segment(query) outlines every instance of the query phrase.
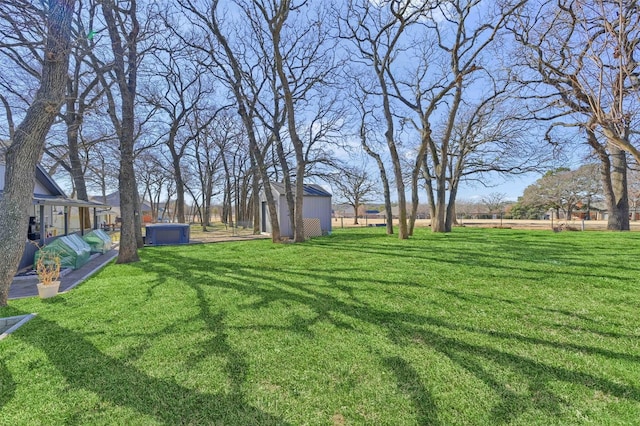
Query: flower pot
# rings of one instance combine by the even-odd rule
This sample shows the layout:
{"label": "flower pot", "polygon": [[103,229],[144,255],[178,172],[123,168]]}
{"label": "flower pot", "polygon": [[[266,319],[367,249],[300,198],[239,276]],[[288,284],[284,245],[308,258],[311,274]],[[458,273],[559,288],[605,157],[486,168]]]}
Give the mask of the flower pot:
{"label": "flower pot", "polygon": [[41,299],[50,298],[56,296],[58,292],[60,284],[60,281],[54,281],[50,284],[46,285],[39,283],[37,285],[39,295]]}

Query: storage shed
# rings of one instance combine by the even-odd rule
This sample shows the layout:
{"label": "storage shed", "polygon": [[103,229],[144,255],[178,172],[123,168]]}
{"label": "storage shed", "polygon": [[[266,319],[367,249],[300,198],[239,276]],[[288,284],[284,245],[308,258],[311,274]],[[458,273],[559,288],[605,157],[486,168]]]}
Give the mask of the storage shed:
{"label": "storage shed", "polygon": [[[320,186],[316,184],[304,184],[303,207],[303,217],[305,221],[305,236],[312,236],[317,235],[314,231],[317,227],[319,221],[319,233],[324,234],[331,233],[331,218],[332,214],[331,199],[332,195]],[[286,199],[286,193],[284,184],[279,182],[271,182],[271,187],[275,198],[278,218],[280,228],[281,236],[292,238],[294,234],[290,224],[290,214]],[[268,207],[265,195],[262,192],[260,213],[261,219],[261,231],[265,233],[271,233],[271,227]]]}

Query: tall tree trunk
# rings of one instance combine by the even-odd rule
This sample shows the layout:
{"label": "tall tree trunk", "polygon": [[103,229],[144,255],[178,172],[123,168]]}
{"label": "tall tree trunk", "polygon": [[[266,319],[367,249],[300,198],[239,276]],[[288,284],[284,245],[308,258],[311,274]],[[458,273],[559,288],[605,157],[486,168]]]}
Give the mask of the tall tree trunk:
{"label": "tall tree trunk", "polygon": [[[385,132],[385,137],[391,158],[392,162],[398,199],[398,207],[399,211],[398,215],[399,225],[398,235],[399,239],[408,239],[407,217],[406,202],[405,187],[403,179],[402,168],[399,156],[393,136],[393,117],[391,113],[391,109],[389,104],[388,95],[384,95],[383,100],[385,116],[387,123],[387,129]],[[381,78],[381,84],[384,84],[383,78]],[[385,87],[382,92],[387,92]]]}
{"label": "tall tree trunk", "polygon": [[[233,186],[234,184],[234,192],[235,196],[234,199],[233,208],[235,212],[235,219],[236,227],[240,227],[240,223],[244,221],[244,208],[241,207],[242,195],[243,195],[241,189],[237,175],[234,175]],[[234,161],[234,170],[237,170],[237,165],[236,167]]]}
{"label": "tall tree trunk", "polygon": [[303,180],[305,166],[304,159],[299,158],[297,167],[296,176],[297,176],[296,181],[295,208],[295,219],[294,242],[305,242],[303,212],[304,188],[304,178]]}
{"label": "tall tree trunk", "polygon": [[[137,249],[144,247],[144,241],[142,237],[142,222],[143,224],[142,204],[137,191],[137,187],[135,179],[135,172],[134,174],[133,182],[129,182],[133,187],[129,189],[133,191],[134,197],[134,227],[135,241]],[[133,172],[133,166],[130,172]],[[137,256],[137,250],[136,252],[136,258]]]}
{"label": "tall tree trunk", "polygon": [[450,160],[450,194],[447,208],[446,227],[451,231],[453,226],[458,224],[456,212],[456,202],[459,185],[465,165],[465,160],[464,155],[460,154],[454,167]]}
{"label": "tall tree trunk", "polygon": [[378,167],[383,187],[383,193],[385,204],[386,230],[387,235],[391,235],[394,233],[393,228],[393,216],[391,202],[391,194],[389,181],[387,175],[385,166],[380,155],[375,152],[368,146],[366,138],[366,130],[364,124],[364,117],[360,130],[361,144],[367,154],[375,160]]}
{"label": "tall tree trunk", "polygon": [[608,218],[607,229],[612,230],[630,230],[629,217],[629,208],[627,184],[627,164],[625,152],[616,145],[609,143],[607,149],[599,143],[595,134],[592,130],[587,129],[587,143],[596,151],[601,163],[601,179],[605,196],[608,212]]}
{"label": "tall tree trunk", "polygon": [[629,215],[629,206],[627,186],[627,163],[626,152],[622,150],[617,146],[610,142],[608,146],[612,159],[611,163],[612,167],[611,171],[612,193],[612,197],[608,207],[609,213],[607,229],[614,230],[626,231],[630,230]]}
{"label": "tall tree trunk", "polygon": [[211,209],[210,204],[212,189],[212,183],[210,178],[209,178],[203,192],[202,201],[202,215],[201,219],[202,223],[203,231],[207,231],[207,227],[210,226],[211,214]]}
{"label": "tall tree trunk", "polygon": [[227,160],[224,154],[221,156],[225,175],[223,194],[223,201],[221,218],[222,223],[233,226],[231,219],[231,191],[230,176],[230,172]]}
{"label": "tall tree trunk", "polygon": [[436,208],[435,210],[436,203],[434,195],[433,179],[429,170],[427,166],[428,163],[425,155],[425,159],[423,163],[423,177],[425,180],[425,187],[427,194],[429,205],[430,216],[431,222],[431,226],[433,226],[433,221],[436,214]]}
{"label": "tall tree trunk", "polygon": [[452,182],[449,194],[449,198],[448,203],[446,208],[445,223],[445,232],[451,232],[453,225],[456,221],[455,214],[455,201],[457,196],[458,184],[453,182]]}
{"label": "tall tree trunk", "polygon": [[[79,131],[82,121],[82,112],[75,111],[75,103],[77,95],[77,91],[69,95],[66,102],[66,113],[67,135],[68,151],[70,168],[77,199],[81,200],[88,201],[88,195],[83,168],[79,153]],[[79,213],[81,216],[80,221],[83,225],[85,229],[91,224],[91,217],[89,209],[80,209]]]}
{"label": "tall tree trunk", "polygon": [[[273,194],[263,156],[259,148],[252,118],[247,103],[247,98],[242,90],[243,80],[243,70],[230,47],[226,39],[220,30],[214,15],[214,19],[211,23],[211,28],[216,38],[221,45],[232,68],[233,76],[228,76],[228,79],[231,84],[234,95],[238,104],[238,112],[247,131],[250,151],[253,156],[257,166],[257,169],[263,182],[264,190],[270,217],[272,239],[273,243],[281,241],[280,229],[278,219],[276,203]],[[215,15],[219,0],[215,0],[212,5],[212,14]]]}
{"label": "tall tree trunk", "polygon": [[176,211],[177,219],[178,223],[185,223],[185,195],[184,182],[180,162],[180,154],[176,152],[175,148],[172,143],[169,147],[172,159],[172,163],[174,171],[174,175],[176,186]]}
{"label": "tall tree trunk", "polygon": [[280,32],[288,16],[289,10],[289,2],[285,1],[280,5],[276,19],[270,24],[273,41],[274,64],[277,72],[283,94],[286,113],[287,127],[292,144],[295,152],[296,162],[296,177],[295,210],[290,212],[290,216],[294,218],[294,228],[292,229],[294,233],[293,242],[305,242],[303,219],[304,181],[306,165],[303,150],[303,143],[298,133],[295,113],[294,98],[289,82],[290,78],[285,68],[284,60],[280,48]]}
{"label": "tall tree trunk", "polygon": [[50,8],[47,15],[47,36],[40,85],[33,102],[29,107],[22,122],[18,125],[11,144],[6,152],[5,161],[6,169],[3,196],[0,200],[0,252],[3,256],[3,260],[0,264],[0,306],[6,306],[9,290],[24,250],[27,237],[28,217],[28,210],[31,205],[35,183],[35,170],[44,146],[46,137],[63,103],[69,63],[71,22],[76,0],[50,0]]}
{"label": "tall tree trunk", "polygon": [[436,180],[435,197],[435,214],[432,218],[431,224],[431,228],[432,232],[447,232],[445,224],[446,212],[446,181],[439,176]]}
{"label": "tall tree trunk", "polygon": [[123,41],[114,15],[123,12],[119,9],[115,10],[116,6],[113,0],[106,0],[101,3],[103,13],[109,34],[114,55],[114,71],[121,98],[121,116],[119,136],[120,146],[120,161],[119,184],[121,217],[122,221],[121,226],[120,246],[117,263],[127,263],[139,261],[137,249],[143,245],[141,231],[141,218],[134,167],[134,160],[135,122],[134,117],[137,80],[137,66],[139,59],[137,53],[137,40],[139,29],[136,13],[137,6],[135,1],[131,0],[130,8],[126,11],[131,19],[132,28]]}
{"label": "tall tree trunk", "polygon": [[253,234],[258,236],[261,232],[260,211],[260,186],[259,175],[254,158],[250,156],[250,162],[252,170],[252,196],[253,204],[252,202],[253,220]]}
{"label": "tall tree trunk", "polygon": [[[75,63],[72,71],[67,81],[67,90],[64,119],[67,126],[67,139],[70,171],[76,193],[77,199],[81,200],[88,201],[88,195],[83,165],[79,153],[79,138],[80,128],[83,122],[86,106],[86,98],[98,84],[99,78],[94,78],[85,88],[81,94],[80,90],[80,86],[82,82],[83,55],[75,50]],[[85,227],[90,227],[91,219],[91,215],[89,209],[80,209],[81,221]],[[81,9],[78,13],[82,13]]]}
{"label": "tall tree trunk", "polygon": [[411,187],[411,196],[412,202],[411,209],[409,217],[408,232],[409,236],[413,236],[414,232],[415,225],[417,218],[417,214],[419,202],[418,180],[416,175],[414,179],[415,172],[412,170]]}
{"label": "tall tree trunk", "polygon": [[393,227],[393,215],[391,203],[391,194],[389,181],[384,166],[379,164],[380,174],[383,186],[383,194],[385,202],[386,231],[387,235],[393,235],[394,232]]}
{"label": "tall tree trunk", "polygon": [[439,161],[436,165],[435,169],[436,183],[436,197],[435,216],[432,220],[432,232],[451,232],[451,226],[447,227],[446,218],[446,213],[447,209],[446,202],[447,171],[449,170],[448,164],[450,155],[449,148],[451,141],[453,129],[456,121],[457,112],[462,99],[462,75],[457,68],[457,60],[453,60],[455,65],[453,70],[456,77],[456,83],[454,95],[449,114],[445,131],[439,151],[440,155]]}
{"label": "tall tree trunk", "polygon": [[360,205],[358,198],[356,197],[354,200],[353,205],[352,205],[354,209],[354,220],[353,224],[355,225],[359,225],[358,216],[359,216],[358,212]]}
{"label": "tall tree trunk", "polygon": [[233,228],[234,227],[233,208],[233,191],[229,171],[227,171],[225,179],[225,201],[226,205],[225,208],[227,217],[226,215],[225,223]]}
{"label": "tall tree trunk", "polygon": [[285,197],[289,211],[289,216],[290,228],[293,232],[295,229],[295,217],[296,205],[294,193],[292,185],[290,170],[284,150],[280,133],[280,126],[275,119],[273,134],[272,135],[278,158],[282,170],[283,178],[283,183],[285,187]]}
{"label": "tall tree trunk", "polygon": [[421,142],[412,171],[411,178],[412,202],[412,207],[409,226],[409,235],[413,235],[419,204],[419,181],[420,171],[426,166],[425,161],[425,155],[430,144],[431,140],[431,129],[428,114],[420,112],[421,122],[421,130],[420,132]]}

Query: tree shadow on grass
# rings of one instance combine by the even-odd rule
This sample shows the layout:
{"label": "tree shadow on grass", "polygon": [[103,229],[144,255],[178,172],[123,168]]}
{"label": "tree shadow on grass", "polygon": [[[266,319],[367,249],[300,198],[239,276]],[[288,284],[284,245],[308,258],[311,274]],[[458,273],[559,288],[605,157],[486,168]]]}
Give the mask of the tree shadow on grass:
{"label": "tree shadow on grass", "polygon": [[436,404],[431,394],[422,383],[419,375],[411,365],[403,359],[397,356],[384,358],[384,363],[385,367],[393,372],[396,377],[398,387],[400,391],[408,395],[411,399],[417,413],[417,424],[435,426],[440,425]]}
{"label": "tree shadow on grass", "polygon": [[[283,420],[248,404],[242,394],[235,391],[241,386],[238,382],[230,394],[206,394],[180,385],[170,380],[153,377],[136,368],[132,367],[128,359],[113,358],[103,353],[80,333],[62,327],[55,323],[41,318],[36,318],[38,327],[32,326],[28,333],[18,333],[19,339],[45,352],[50,361],[64,377],[69,387],[93,392],[103,400],[152,417],[166,424],[215,424],[236,425],[259,424],[287,424]],[[230,380],[237,380],[244,377],[241,371],[235,372]],[[238,362],[234,365],[243,368],[243,362]]]}
{"label": "tree shadow on grass", "polygon": [[[191,281],[187,284],[195,290],[200,312],[200,318],[206,325],[212,337],[199,346],[202,356],[208,356],[212,354],[225,357],[227,360],[226,368],[228,377],[231,379],[231,394],[241,398],[242,394],[242,385],[245,381],[249,367],[243,355],[238,351],[232,348],[228,341],[228,335],[224,321],[225,317],[224,312],[213,313],[207,300],[205,293],[199,285]],[[194,356],[187,362],[194,363]]]}
{"label": "tree shadow on grass", "polygon": [[0,358],[0,411],[13,397],[15,393],[16,388],[16,384],[14,379],[6,365],[6,361]]}
{"label": "tree shadow on grass", "polygon": [[[570,330],[573,332],[577,331],[612,338],[617,338],[640,339],[640,334],[630,334],[620,333],[602,330],[603,327],[620,327],[622,324],[612,321],[610,318],[597,320],[587,315],[566,309],[556,309],[524,302],[507,299],[494,296],[490,296],[434,287],[433,289],[455,298],[465,303],[476,305],[495,305],[499,308],[500,305],[509,305],[521,311],[524,307],[528,310],[540,311],[544,314],[544,318],[550,318],[554,315],[559,315],[567,320],[587,322],[591,327],[582,327],[565,325],[551,324],[554,328],[562,328]],[[635,360],[640,359],[640,357],[634,357]]]}
{"label": "tree shadow on grass", "polygon": [[[472,267],[474,275],[477,279],[480,273],[491,272],[491,279],[498,277],[512,278],[514,273],[525,278],[538,280],[545,277],[549,273],[540,268],[540,264],[550,263],[554,268],[555,275],[573,278],[577,275],[576,270],[564,270],[556,267],[551,263],[555,260],[562,261],[562,267],[584,268],[580,273],[580,277],[602,279],[606,278],[634,283],[635,278],[621,274],[609,265],[599,265],[606,269],[601,269],[596,273],[592,271],[595,265],[588,259],[578,259],[566,257],[566,248],[555,247],[554,251],[545,251],[544,246],[528,249],[529,257],[518,255],[505,244],[501,249],[494,252],[482,252],[470,250],[454,249],[428,251],[421,247],[399,247],[380,244],[370,244],[363,246],[341,246],[335,243],[325,243],[321,245],[336,251],[343,251],[352,254],[358,252],[373,259],[377,257],[390,259],[397,258],[404,262],[410,259],[422,263],[446,264],[456,268]],[[538,254],[531,257],[532,251]]]}
{"label": "tree shadow on grass", "polygon": [[[16,389],[16,383],[6,363],[6,359],[0,358],[0,412],[3,407],[13,399]],[[10,306],[0,307],[0,318],[10,317],[24,315],[24,312]],[[6,344],[8,344],[10,339],[6,339]],[[4,342],[1,340],[0,344]]]}
{"label": "tree shadow on grass", "polygon": [[[253,301],[240,307],[247,310],[267,307],[273,303],[299,304],[308,306],[316,315],[303,321],[295,321],[279,326],[283,332],[299,333],[306,330],[305,336],[310,339],[314,337],[310,327],[315,323],[328,322],[343,330],[353,331],[352,326],[336,318],[335,313],[379,327],[386,332],[390,340],[399,348],[418,344],[438,352],[491,388],[499,398],[490,415],[496,423],[509,423],[523,413],[538,410],[552,417],[562,416],[565,407],[572,404],[568,397],[554,389],[554,382],[561,381],[600,391],[623,399],[640,402],[640,388],[616,382],[592,373],[565,367],[563,361],[542,361],[497,347],[490,343],[478,344],[476,339],[468,340],[463,337],[470,333],[505,342],[516,341],[530,345],[534,348],[547,347],[570,353],[578,350],[586,354],[638,363],[638,357],[625,353],[619,353],[585,345],[559,342],[512,333],[465,326],[448,322],[439,317],[386,309],[366,304],[353,298],[345,300],[316,283],[335,282],[327,272],[291,268],[286,265],[260,270],[247,266],[239,266],[221,258],[214,263],[206,259],[198,259],[173,253],[171,259],[155,258],[157,262],[175,265],[167,269],[179,271],[182,280],[196,291],[201,313],[210,330],[225,336],[226,331],[219,329],[220,319],[211,311],[207,299],[219,289],[233,290]],[[432,399],[422,384],[415,369],[408,363],[394,359],[385,361],[385,366],[395,374],[399,388],[409,390],[409,395],[422,418],[438,421]],[[515,392],[500,374],[495,371],[514,371],[525,385],[525,392]],[[233,278],[223,277],[215,271],[233,271]],[[272,327],[255,325],[255,330]],[[286,282],[281,281],[282,276],[288,277]],[[247,368],[240,363],[238,369]],[[227,348],[226,353],[234,353]]]}
{"label": "tree shadow on grass", "polygon": [[[427,237],[436,244],[437,250],[425,250],[420,236],[403,243],[391,238],[381,242],[380,237],[374,242],[360,240],[362,236],[345,233],[336,238],[311,240],[311,244],[336,250],[352,253],[357,252],[370,257],[382,256],[387,258],[414,259],[418,262],[434,262],[450,264],[454,266],[469,266],[493,269],[499,264],[500,268],[505,270],[507,278],[513,271],[528,275],[532,278],[538,278],[545,275],[540,269],[539,264],[548,264],[555,266],[554,262],[561,262],[563,267],[575,267],[584,269],[580,272],[580,277],[603,278],[632,282],[636,279],[620,273],[602,256],[603,251],[610,250],[615,255],[616,246],[608,247],[598,247],[601,256],[579,256],[571,243],[576,243],[573,238],[560,239],[550,239],[548,234],[538,232],[518,231],[514,233],[495,232],[478,230],[478,232],[468,232],[444,234],[431,234]],[[593,248],[580,241],[576,247],[591,254]],[[625,271],[640,271],[640,267],[628,263],[624,265]],[[575,276],[575,271],[555,270],[556,274]],[[600,268],[597,273],[590,273],[595,267]],[[443,243],[453,242],[444,248]]]}

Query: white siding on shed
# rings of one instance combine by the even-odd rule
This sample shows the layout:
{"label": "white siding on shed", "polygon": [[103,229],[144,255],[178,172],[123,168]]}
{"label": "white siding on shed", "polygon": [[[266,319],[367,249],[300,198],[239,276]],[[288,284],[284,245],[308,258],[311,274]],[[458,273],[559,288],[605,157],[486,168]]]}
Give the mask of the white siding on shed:
{"label": "white siding on shed", "polygon": [[320,218],[321,228],[324,232],[330,232],[332,228],[331,215],[331,197],[305,196],[303,204],[303,218]]}
{"label": "white siding on shed", "polygon": [[[303,218],[319,218],[323,233],[328,233],[332,231],[331,215],[332,211],[331,204],[331,195],[323,189],[317,185],[305,185],[305,195],[303,201]],[[287,203],[283,184],[277,183],[272,183],[272,191],[277,200],[276,204],[281,236],[292,238],[293,234],[290,223],[290,214]],[[269,213],[264,192],[261,196],[261,228],[263,232],[271,233],[271,227]]]}

